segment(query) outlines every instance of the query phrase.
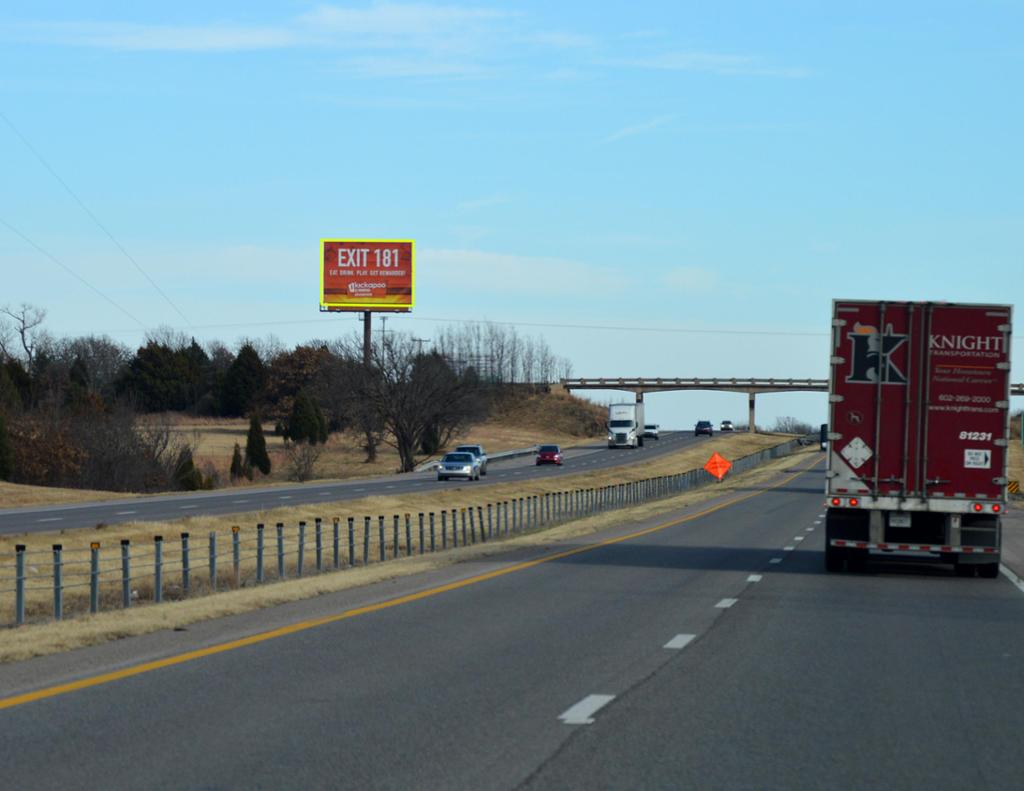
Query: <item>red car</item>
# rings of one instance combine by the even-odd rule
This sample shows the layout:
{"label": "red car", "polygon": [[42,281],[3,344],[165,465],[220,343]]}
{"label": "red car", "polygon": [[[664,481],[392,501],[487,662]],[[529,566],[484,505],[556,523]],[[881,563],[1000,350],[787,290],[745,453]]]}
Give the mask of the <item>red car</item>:
{"label": "red car", "polygon": [[547,464],[551,464],[562,465],[563,461],[563,455],[558,445],[540,445],[538,449],[536,457],[536,465]]}

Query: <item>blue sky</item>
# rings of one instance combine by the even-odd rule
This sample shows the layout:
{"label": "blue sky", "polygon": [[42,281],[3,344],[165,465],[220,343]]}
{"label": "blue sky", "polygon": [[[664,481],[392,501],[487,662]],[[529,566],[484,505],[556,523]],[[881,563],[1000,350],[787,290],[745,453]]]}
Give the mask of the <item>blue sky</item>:
{"label": "blue sky", "polygon": [[[1024,6],[1017,2],[926,3],[736,2],[204,3],[40,2],[0,10],[0,183],[0,304],[28,302],[46,309],[52,333],[104,333],[133,346],[157,325],[171,325],[204,340],[275,334],[286,343],[352,332],[356,320],[318,314],[318,244],[321,237],[415,238],[418,252],[417,310],[388,324],[428,338],[440,319],[504,320],[543,337],[584,376],[825,376],[830,300],[841,297],[1021,303],[1024,292],[1024,111],[1019,96],[1024,70]],[[666,426],[746,416],[744,396],[700,393],[649,397],[648,414]],[[821,395],[778,395],[759,398],[759,423],[787,413],[817,423],[826,413]],[[163,296],[62,186],[61,179],[169,298]],[[52,255],[125,311],[73,278],[36,247]],[[1014,352],[1014,381],[1024,380],[1024,353]],[[589,325],[591,330],[536,326],[540,324]]]}

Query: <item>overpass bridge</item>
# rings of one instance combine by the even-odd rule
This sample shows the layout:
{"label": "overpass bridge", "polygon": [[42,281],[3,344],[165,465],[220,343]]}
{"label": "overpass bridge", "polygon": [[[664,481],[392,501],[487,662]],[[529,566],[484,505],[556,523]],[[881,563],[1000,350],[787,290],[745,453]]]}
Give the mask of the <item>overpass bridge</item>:
{"label": "overpass bridge", "polygon": [[[777,392],[828,392],[828,379],[722,378],[642,378],[587,378],[563,379],[559,382],[566,391],[581,390],[620,390],[634,393],[638,402],[643,402],[645,393],[690,390],[713,390],[748,394],[748,430],[753,432],[755,425],[755,399],[758,394]],[[1024,383],[1011,385],[1011,395],[1024,396]]]}

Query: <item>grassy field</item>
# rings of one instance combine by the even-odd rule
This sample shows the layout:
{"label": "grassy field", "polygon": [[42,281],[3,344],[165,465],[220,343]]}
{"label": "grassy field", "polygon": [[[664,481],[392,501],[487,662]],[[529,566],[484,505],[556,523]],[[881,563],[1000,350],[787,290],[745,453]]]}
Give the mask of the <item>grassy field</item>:
{"label": "grassy field", "polygon": [[[498,409],[496,417],[475,426],[468,432],[455,438],[452,444],[466,443],[482,444],[491,453],[545,443],[555,443],[566,447],[597,438],[597,434],[581,432],[580,428],[604,419],[604,408],[561,393],[550,393],[517,398]],[[264,423],[263,428],[273,468],[269,476],[256,475],[253,481],[230,482],[229,469],[235,443],[244,449],[249,421],[241,419],[195,418],[172,413],[149,417],[153,422],[169,425],[176,436],[195,446],[195,461],[201,469],[216,471],[222,488],[289,482],[289,471],[282,438],[274,435],[273,423]],[[381,443],[375,463],[366,463],[362,436],[353,432],[341,432],[330,437],[316,466],[316,480],[344,480],[390,474],[399,470],[399,455],[389,444]],[[85,502],[134,496],[130,494],[20,485],[0,482],[0,508]]]}
{"label": "grassy field", "polygon": [[[28,543],[32,584],[29,612],[44,618],[52,601],[45,585],[51,544],[58,539],[65,545],[67,558],[81,558],[90,541],[101,541],[105,565],[112,573],[103,593],[104,607],[117,607],[118,544],[122,538],[132,539],[138,569],[146,552],[151,560],[153,533],[175,538],[182,529],[196,537],[194,545],[195,591],[202,592],[205,582],[205,539],[209,532],[217,532],[223,548],[229,546],[231,524],[247,526],[241,589],[177,601],[175,562],[167,560],[165,590],[169,603],[84,616],[60,623],[42,623],[11,631],[0,646],[0,661],[10,661],[172,627],[291,601],[475,558],[509,548],[590,533],[608,526],[695,504],[714,496],[750,486],[775,471],[800,463],[793,455],[718,484],[632,509],[601,514],[536,533],[351,569],[342,574],[325,574],[258,587],[253,587],[252,522],[288,524],[290,547],[294,545],[295,522],[321,515],[329,523],[333,514],[345,517],[387,515],[387,536],[391,534],[391,515],[479,505],[504,499],[578,487],[591,487],[684,471],[700,466],[714,449],[731,459],[785,440],[789,437],[738,434],[658,459],[650,464],[569,476],[556,480],[543,480],[481,488],[470,486],[420,494],[372,498],[311,508],[296,507],[236,517],[197,517],[164,524],[131,524],[108,528],[67,531],[59,536],[42,534],[0,539],[0,578],[8,579],[14,543]],[[65,582],[84,586],[67,591],[65,606],[71,611],[83,607],[87,565],[65,568]],[[134,583],[140,605],[152,596],[152,589],[141,572]],[[3,596],[0,620],[11,621],[10,595]],[[800,451],[803,459],[821,458],[811,447]],[[233,587],[234,579],[219,575],[219,587]],[[274,565],[273,553],[268,550],[267,567]],[[306,569],[310,569],[312,551],[307,550]],[[287,573],[294,576],[294,558]],[[268,530],[268,546],[272,545],[272,530]]]}

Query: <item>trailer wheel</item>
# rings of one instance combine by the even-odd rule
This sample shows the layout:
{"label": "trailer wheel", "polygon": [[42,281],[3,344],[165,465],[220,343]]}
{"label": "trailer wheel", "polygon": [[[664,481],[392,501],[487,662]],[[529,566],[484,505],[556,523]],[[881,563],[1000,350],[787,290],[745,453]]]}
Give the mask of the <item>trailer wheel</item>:
{"label": "trailer wheel", "polygon": [[825,551],[825,568],[827,572],[842,572],[844,564],[844,552],[836,547],[826,546]]}
{"label": "trailer wheel", "polygon": [[978,576],[982,578],[993,579],[998,577],[999,571],[999,563],[989,563],[978,565]]}

